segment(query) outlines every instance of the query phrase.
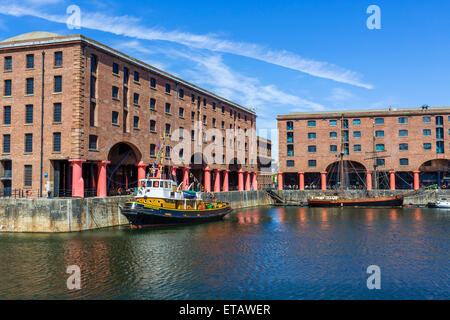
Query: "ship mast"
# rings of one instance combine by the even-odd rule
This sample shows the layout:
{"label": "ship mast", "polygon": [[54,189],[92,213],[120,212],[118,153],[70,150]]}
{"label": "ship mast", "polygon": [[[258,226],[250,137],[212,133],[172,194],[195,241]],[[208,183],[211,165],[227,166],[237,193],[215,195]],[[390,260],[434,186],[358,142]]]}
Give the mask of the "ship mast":
{"label": "ship mast", "polygon": [[[374,160],[373,167],[373,181],[374,189],[377,190],[378,190],[378,186],[377,167],[377,159],[379,159],[375,156],[373,160]],[[373,122],[373,144],[373,149],[374,155],[376,151],[375,132],[375,119]]]}
{"label": "ship mast", "polygon": [[341,184],[340,186],[342,194],[344,193],[345,182],[344,171],[344,163],[343,159],[345,152],[345,146],[344,127],[344,118],[342,114],[341,121],[341,142],[340,161],[340,170]]}

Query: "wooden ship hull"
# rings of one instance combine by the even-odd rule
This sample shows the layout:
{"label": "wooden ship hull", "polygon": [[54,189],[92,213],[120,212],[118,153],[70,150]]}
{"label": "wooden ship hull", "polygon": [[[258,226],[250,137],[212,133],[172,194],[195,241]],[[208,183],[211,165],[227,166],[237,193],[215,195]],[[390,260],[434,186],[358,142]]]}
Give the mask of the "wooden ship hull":
{"label": "wooden ship hull", "polygon": [[336,198],[331,199],[326,197],[322,198],[314,198],[308,199],[308,205],[311,207],[397,207],[403,205],[404,196],[402,194],[401,196],[389,197],[370,198],[352,199]]}

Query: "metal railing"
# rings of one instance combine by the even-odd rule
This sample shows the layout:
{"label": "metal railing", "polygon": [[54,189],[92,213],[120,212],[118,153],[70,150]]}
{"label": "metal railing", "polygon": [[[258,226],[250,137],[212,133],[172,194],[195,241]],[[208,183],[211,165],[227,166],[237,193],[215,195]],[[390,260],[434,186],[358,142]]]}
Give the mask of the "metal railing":
{"label": "metal railing", "polygon": [[0,198],[13,198],[17,199],[24,198],[37,198],[41,197],[40,190],[38,189],[3,189],[5,190],[0,190]]}

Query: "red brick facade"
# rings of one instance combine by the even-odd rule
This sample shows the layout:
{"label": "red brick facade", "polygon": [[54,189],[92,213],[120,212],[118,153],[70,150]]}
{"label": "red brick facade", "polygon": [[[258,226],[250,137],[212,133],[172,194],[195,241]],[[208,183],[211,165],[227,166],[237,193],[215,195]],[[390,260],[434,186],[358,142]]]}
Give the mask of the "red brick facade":
{"label": "red brick facade", "polygon": [[[316,173],[316,181],[322,173],[330,174],[332,164],[338,162],[340,158],[342,136],[346,130],[348,135],[348,154],[344,155],[344,160],[358,164],[362,173],[371,173],[374,169],[374,163],[378,160],[377,171],[392,172],[409,172],[411,176],[420,174],[424,171],[442,171],[441,183],[447,168],[440,170],[435,168],[439,159],[444,160],[450,159],[450,108],[418,108],[412,109],[353,111],[314,113],[296,113],[278,116],[279,142],[279,171],[283,173],[292,173],[299,176],[296,181],[298,186],[302,175],[310,173]],[[405,179],[409,183],[413,183],[413,179]],[[343,121],[348,122],[347,129]],[[288,151],[288,144],[293,148]],[[431,165],[427,161],[434,161]]]}
{"label": "red brick facade", "polygon": [[[165,136],[166,125],[170,125],[170,134],[181,128],[189,139],[196,123],[201,123],[200,149],[194,149],[194,141],[189,142],[192,152],[188,155],[184,154],[185,162],[175,164],[177,178],[182,176],[182,167],[188,168],[193,164],[190,156],[195,150],[204,153],[214,134],[216,141],[215,161],[206,155],[201,166],[211,168],[213,177],[218,174],[223,182],[225,169],[239,175],[249,171],[252,179],[256,177],[257,165],[252,152],[253,133],[256,125],[256,114],[252,111],[141,62],[83,36],[69,36],[4,42],[0,43],[0,89],[2,93],[0,115],[2,144],[4,135],[10,135],[10,151],[2,154],[4,173],[12,166],[11,174],[7,174],[8,188],[38,190],[40,183],[40,162],[42,86],[42,66],[45,72],[44,91],[43,174],[44,190],[53,191],[55,182],[62,189],[72,187],[73,170],[68,168],[69,160],[81,160],[82,180],[79,185],[88,188],[98,188],[98,174],[101,161],[112,161],[107,170],[114,170],[113,148],[119,144],[125,144],[134,156],[126,159],[123,165],[143,164],[147,171],[156,160],[156,152],[151,154],[151,145],[158,146]],[[218,150],[225,150],[222,139],[228,129],[241,130],[245,134],[229,135],[225,142],[236,148],[223,159]],[[26,165],[32,165],[32,185],[25,186],[24,169]],[[55,124],[53,110],[55,103],[61,104],[61,121]],[[54,151],[53,133],[61,133],[61,151]],[[34,94],[26,95],[26,78],[34,78]],[[33,105],[33,123],[26,124],[26,105]],[[25,152],[25,134],[32,134],[32,152]],[[55,93],[54,86],[55,76],[62,76],[62,92]],[[12,80],[12,91],[10,96],[4,96],[5,80]],[[11,106],[11,122],[4,121],[4,106]],[[62,52],[62,66],[54,66],[55,52]],[[29,54],[34,54],[34,67],[26,69],[26,59]],[[169,136],[165,140],[166,146],[174,147],[178,143]],[[136,180],[137,167],[123,172],[131,174],[130,179]],[[203,135],[209,128],[218,130],[206,136],[208,143],[203,143]],[[163,164],[168,168],[174,165],[168,154]],[[12,61],[12,70],[4,70],[8,63],[6,57]],[[59,160],[61,166],[55,178],[55,164]],[[125,67],[129,73],[128,84],[124,83]],[[233,164],[233,158],[240,158],[240,164]],[[113,97],[113,87],[117,88],[117,98]],[[156,101],[155,108],[151,108],[151,98]],[[113,64],[118,66],[117,74],[113,72]],[[170,104],[170,111],[166,113],[166,104]],[[138,102],[134,102],[135,94],[139,95]],[[151,87],[151,79],[155,80],[155,86]],[[170,85],[170,92],[166,92],[166,85]],[[238,188],[237,182],[229,188]],[[41,62],[45,52],[45,64]],[[135,82],[135,71],[139,75]],[[151,120],[155,125],[151,131]],[[209,189],[214,188],[214,180]]]}

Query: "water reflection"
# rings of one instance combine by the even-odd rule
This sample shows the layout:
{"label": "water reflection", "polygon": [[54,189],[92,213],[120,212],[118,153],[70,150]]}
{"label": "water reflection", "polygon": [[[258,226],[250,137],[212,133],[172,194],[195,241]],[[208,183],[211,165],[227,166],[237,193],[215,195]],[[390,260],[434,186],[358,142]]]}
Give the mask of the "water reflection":
{"label": "water reflection", "polygon": [[[120,228],[75,234],[47,235],[0,234],[0,298],[39,299],[58,298],[95,299],[381,299],[421,299],[425,298],[448,299],[450,291],[448,279],[449,265],[449,212],[426,209],[378,209],[281,207],[252,209],[237,211],[220,222],[171,228],[136,230]],[[367,290],[365,268],[371,264],[377,264],[383,269],[383,291],[375,293]],[[66,282],[68,276],[65,272],[68,265],[79,265],[82,273],[82,289],[74,292],[67,291]]]}

